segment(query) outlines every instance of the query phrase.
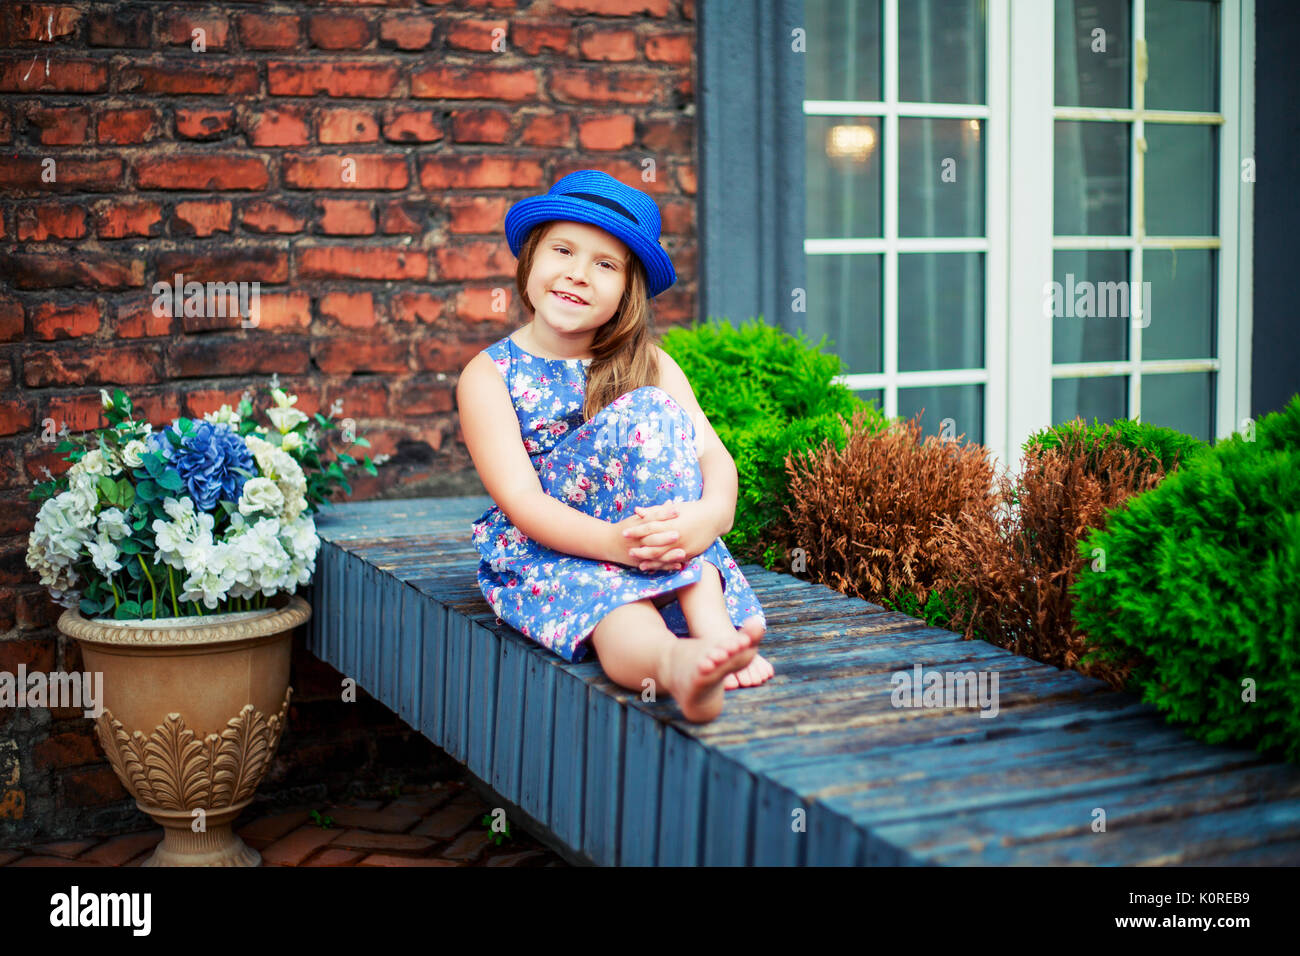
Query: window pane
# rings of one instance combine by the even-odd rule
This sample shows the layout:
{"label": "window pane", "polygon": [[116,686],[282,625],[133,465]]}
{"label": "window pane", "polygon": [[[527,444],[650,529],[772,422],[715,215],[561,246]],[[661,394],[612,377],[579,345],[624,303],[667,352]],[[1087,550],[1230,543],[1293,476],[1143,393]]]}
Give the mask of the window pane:
{"label": "window pane", "polygon": [[878,373],[882,371],[882,312],[881,255],[830,254],[806,256],[809,291],[804,327],[813,343],[827,335],[826,350],[840,356],[847,366],[847,373]]}
{"label": "window pane", "polygon": [[1056,121],[1055,128],[1054,232],[1058,235],[1127,235],[1129,231],[1129,124],[1107,122]]}
{"label": "window pane", "polygon": [[1127,0],[1055,0],[1055,103],[1059,106],[1073,106],[1126,108],[1131,106],[1131,3]]}
{"label": "window pane", "polygon": [[903,102],[947,102],[983,104],[985,99],[986,0],[908,0],[899,4],[899,96]]}
{"label": "window pane", "polygon": [[984,255],[980,253],[909,253],[898,255],[899,281],[899,371],[919,371],[982,367],[984,363]]}
{"label": "window pane", "polygon": [[984,178],[982,124],[979,120],[899,118],[899,235],[909,237],[980,236],[984,234]]}
{"label": "window pane", "polygon": [[882,99],[880,39],[881,35],[881,0],[804,0],[804,22],[807,32],[807,53],[806,98],[812,100],[860,100],[877,101]]}
{"label": "window pane", "polygon": [[1141,420],[1150,424],[1169,427],[1208,441],[1213,433],[1212,411],[1214,400],[1214,376],[1212,372],[1157,374],[1143,373],[1141,380]]}
{"label": "window pane", "polygon": [[851,238],[878,237],[882,235],[880,141],[880,123],[879,118],[807,116],[806,156],[807,236],[815,238]]}
{"label": "window pane", "polygon": [[910,419],[921,413],[922,435],[939,435],[945,419],[951,419],[948,432],[954,437],[963,436],[962,442],[983,443],[983,385],[959,385],[900,388],[898,394],[898,411],[901,418]]}
{"label": "window pane", "polygon": [[853,394],[864,402],[869,402],[874,403],[875,408],[883,414],[884,404],[884,394],[883,389],[856,390]]}
{"label": "window pane", "polygon": [[1052,422],[1055,426],[1081,416],[1087,424],[1091,424],[1094,418],[1105,424],[1117,418],[1126,417],[1128,380],[1127,376],[1054,379],[1052,389]]}
{"label": "window pane", "polygon": [[1148,76],[1145,92],[1146,107],[1152,109],[1217,112],[1219,108],[1219,3],[1205,0],[1147,0],[1145,34],[1148,46]]}
{"label": "window pane", "polygon": [[[1146,250],[1143,257],[1143,277],[1150,282],[1151,312],[1148,325],[1142,331],[1142,359],[1212,358],[1216,356],[1216,337],[1215,320],[1217,299],[1215,257],[1214,250]],[[1142,387],[1145,395],[1147,381],[1144,376]]]}
{"label": "window pane", "polygon": [[1056,251],[1053,256],[1055,289],[1048,311],[1053,312],[1052,346],[1054,364],[1122,360],[1128,357],[1128,338],[1131,310],[1128,262],[1129,254],[1123,251]]}
{"label": "window pane", "polygon": [[1146,234],[1157,236],[1196,235],[1215,235],[1217,228],[1217,189],[1216,160],[1217,128],[1213,126],[1146,123],[1144,132],[1147,143],[1145,185]]}

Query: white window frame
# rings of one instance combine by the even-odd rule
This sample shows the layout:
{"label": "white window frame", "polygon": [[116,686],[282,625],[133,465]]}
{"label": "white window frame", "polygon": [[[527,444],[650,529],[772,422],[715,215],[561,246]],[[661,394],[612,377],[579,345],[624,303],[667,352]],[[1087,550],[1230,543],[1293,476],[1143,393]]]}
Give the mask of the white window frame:
{"label": "white window frame", "polygon": [[[1222,438],[1240,426],[1249,412],[1252,306],[1251,291],[1253,219],[1252,195],[1241,181],[1242,161],[1254,152],[1254,0],[1220,0],[1220,114],[1144,110],[1138,72],[1145,70],[1145,0],[1133,0],[1132,109],[1056,107],[1054,103],[1054,4],[1037,0],[1012,0],[1011,44],[1017,55],[1012,65],[1010,143],[1010,243],[1008,367],[1013,370],[1008,386],[1006,433],[1011,447],[996,450],[1004,464],[1018,459],[1020,445],[1034,432],[1051,425],[1052,381],[1057,378],[1110,375],[1128,375],[1129,413],[1141,418],[1141,372],[1215,372],[1214,437]],[[1215,249],[1217,269],[1216,359],[1144,361],[1141,357],[1141,328],[1133,328],[1131,355],[1124,361],[1052,365],[1052,320],[1043,317],[1044,286],[1053,279],[1053,252],[1057,249],[1119,249],[1132,253],[1131,280],[1141,284],[1143,249]],[[1129,214],[1131,238],[1054,237],[1053,233],[1054,124],[1056,120],[1097,120],[1106,118],[1131,121]],[[1144,121],[1206,123],[1220,126],[1218,236],[1214,237],[1154,237],[1146,235],[1142,201],[1143,135]]]}
{"label": "white window frame", "polygon": [[[804,115],[880,117],[882,137],[882,237],[859,239],[805,239],[804,254],[882,254],[882,372],[844,375],[835,380],[854,390],[882,389],[884,415],[891,417],[898,415],[898,388],[921,386],[983,385],[983,443],[992,449],[1005,445],[1006,397],[1006,324],[999,319],[1006,311],[1007,241],[1007,178],[999,172],[1007,166],[1008,133],[1009,33],[1007,25],[1009,0],[988,0],[985,104],[915,103],[899,102],[899,0],[882,0],[881,45],[883,81],[881,101],[804,101]],[[984,237],[900,237],[898,233],[899,208],[898,177],[899,150],[898,127],[900,117],[976,119],[983,122],[984,155],[985,229]],[[901,372],[898,368],[898,255],[919,252],[978,252],[984,254],[985,283],[984,312],[984,364],[983,368]],[[956,422],[956,434],[971,435],[970,425]]]}

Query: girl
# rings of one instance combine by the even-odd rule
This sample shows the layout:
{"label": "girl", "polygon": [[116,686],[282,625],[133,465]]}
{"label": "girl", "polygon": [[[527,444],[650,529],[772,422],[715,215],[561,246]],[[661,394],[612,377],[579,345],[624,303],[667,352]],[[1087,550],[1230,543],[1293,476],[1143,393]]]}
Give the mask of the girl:
{"label": "girl", "polygon": [[606,676],[624,688],[669,692],[689,721],[709,722],[722,711],[724,688],[761,684],[774,670],[756,651],[766,625],[757,597],[719,537],[732,527],[737,487],[735,464],[704,416],[681,369],[651,338],[648,300],[673,284],[676,270],[659,243],[660,213],[651,197],[596,170],[579,170],[560,179],[546,194],[516,202],[504,220],[509,247],[517,257],[516,289],[532,321],[475,356],[461,373],[456,394],[465,441],[482,482],[495,503],[471,526],[480,561],[477,583],[498,617],[567,661],[581,661],[593,644]]}

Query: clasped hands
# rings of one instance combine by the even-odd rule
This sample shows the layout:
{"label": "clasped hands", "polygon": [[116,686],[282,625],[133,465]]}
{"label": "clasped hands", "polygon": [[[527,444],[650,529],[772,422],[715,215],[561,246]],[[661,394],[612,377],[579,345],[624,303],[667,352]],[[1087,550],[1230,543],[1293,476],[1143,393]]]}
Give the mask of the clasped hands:
{"label": "clasped hands", "polygon": [[679,570],[690,560],[707,550],[717,537],[715,522],[710,506],[702,500],[635,508],[635,514],[614,524],[620,551],[619,563],[636,567],[641,571]]}

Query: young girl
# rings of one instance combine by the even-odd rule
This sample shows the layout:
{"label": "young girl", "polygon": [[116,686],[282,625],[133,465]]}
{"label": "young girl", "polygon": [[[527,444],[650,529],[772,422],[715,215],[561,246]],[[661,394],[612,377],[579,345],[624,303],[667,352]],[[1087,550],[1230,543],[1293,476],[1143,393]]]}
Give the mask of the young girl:
{"label": "young girl", "polygon": [[661,216],[653,198],[596,170],[579,170],[560,179],[547,193],[516,202],[504,220],[509,246],[518,259],[516,287],[532,321],[475,356],[460,374],[457,396],[463,434],[479,476],[495,503],[471,526],[480,561],[478,583],[497,616],[567,661],[581,661],[593,645],[605,674],[623,688],[671,694],[687,720],[706,723],[722,712],[724,689],[763,683],[775,671],[757,652],[766,621],[753,590],[719,537],[732,527],[738,483],[734,462],[705,418],[681,369],[651,338],[649,300],[676,281],[675,269],[659,242]]}

